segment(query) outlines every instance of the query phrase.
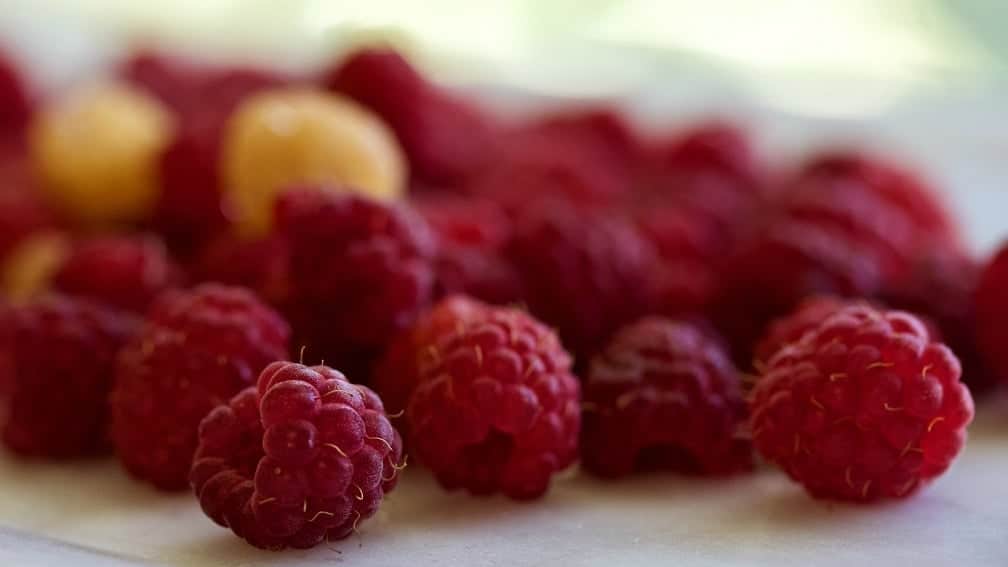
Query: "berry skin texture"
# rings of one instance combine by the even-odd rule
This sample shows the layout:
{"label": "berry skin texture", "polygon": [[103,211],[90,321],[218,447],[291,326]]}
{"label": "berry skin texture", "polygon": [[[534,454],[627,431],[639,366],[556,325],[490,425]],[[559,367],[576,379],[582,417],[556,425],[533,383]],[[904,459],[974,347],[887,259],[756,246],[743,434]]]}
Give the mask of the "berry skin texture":
{"label": "berry skin texture", "polygon": [[98,237],[80,242],[73,249],[53,278],[53,287],[67,294],[84,297],[125,310],[142,313],[148,308],[158,294],[181,283],[182,279],[181,269],[170,259],[162,242],[155,236],[114,236]]}
{"label": "berry skin texture", "polygon": [[757,369],[764,368],[771,358],[780,350],[789,344],[797,342],[810,330],[816,327],[834,313],[848,304],[845,300],[834,296],[824,295],[806,298],[790,314],[772,321],[768,326],[762,338],[757,344],[754,350],[755,361],[754,365]]}
{"label": "berry skin texture", "polygon": [[325,360],[340,368],[353,369],[366,376],[368,366],[396,333],[408,327],[430,303],[434,279],[432,263],[436,250],[435,241],[426,223],[407,207],[384,204],[355,195],[312,189],[288,191],[278,205],[279,232],[288,238],[290,254],[289,274],[292,300],[287,310],[295,332],[295,346],[306,346],[305,355],[313,360]]}
{"label": "berry skin texture", "polygon": [[974,411],[971,393],[960,381],[960,363],[945,345],[930,340],[928,331],[920,320],[906,312],[878,310],[860,303],[842,308],[808,332],[800,340],[783,348],[771,359],[751,395],[751,422],[754,445],[763,457],[779,466],[815,498],[864,502],[907,497],[944,472],[963,448]]}
{"label": "berry skin texture", "polygon": [[285,320],[246,290],[205,283],[189,291],[172,291],[161,296],[151,308],[144,328],[121,352],[117,365],[115,383],[111,396],[112,438],[120,461],[131,474],[164,490],[185,489],[196,442],[199,422],[210,410],[252,383],[260,370],[272,361],[287,358],[289,330]]}
{"label": "berry skin texture", "polygon": [[494,307],[465,323],[427,352],[420,371],[421,379],[411,398],[406,412],[412,451],[446,489],[464,488],[473,494],[484,495],[499,492],[519,501],[539,498],[547,491],[551,476],[575,461],[580,424],[579,385],[570,368],[571,360],[553,332],[525,313],[515,309]]}
{"label": "berry skin texture", "polygon": [[593,359],[583,389],[584,411],[581,441],[582,467],[602,477],[620,477],[643,468],[661,468],[699,474],[724,474],[749,470],[752,465],[752,450],[749,442],[736,436],[736,429],[746,421],[746,406],[743,399],[738,374],[722,346],[692,325],[651,316],[629,325],[616,334],[605,350]]}
{"label": "berry skin texture", "polygon": [[23,456],[54,458],[85,457],[109,451],[107,432],[108,417],[107,402],[116,353],[136,329],[137,321],[130,315],[84,300],[53,294],[8,310],[3,315],[3,324],[9,340],[5,345],[4,361],[10,363],[1,370],[8,375],[0,377],[5,393],[6,416],[3,428],[3,442],[11,450]]}
{"label": "berry skin texture", "polygon": [[1005,351],[1004,346],[1008,340],[1008,301],[1003,291],[1008,283],[1008,245],[1002,245],[982,270],[973,295],[973,303],[976,319],[976,336],[979,347],[986,363],[1002,382],[1008,381],[1008,355]]}
{"label": "berry skin texture", "polygon": [[654,285],[650,271],[655,261],[654,249],[632,223],[622,217],[599,211],[582,211],[565,207],[542,206],[532,210],[517,222],[515,237],[509,248],[509,255],[521,275],[531,313],[557,329],[566,346],[579,357],[591,357],[616,330],[651,311],[654,305]]}
{"label": "berry skin texture", "polygon": [[308,367],[294,362],[273,362],[260,373],[258,381],[209,413],[199,426],[199,446],[188,478],[204,511],[214,522],[229,529],[252,545],[263,549],[304,548],[347,537],[377,511],[385,494],[394,488],[404,464],[400,436],[389,422],[379,397],[366,387],[351,384],[342,373],[325,366]]}

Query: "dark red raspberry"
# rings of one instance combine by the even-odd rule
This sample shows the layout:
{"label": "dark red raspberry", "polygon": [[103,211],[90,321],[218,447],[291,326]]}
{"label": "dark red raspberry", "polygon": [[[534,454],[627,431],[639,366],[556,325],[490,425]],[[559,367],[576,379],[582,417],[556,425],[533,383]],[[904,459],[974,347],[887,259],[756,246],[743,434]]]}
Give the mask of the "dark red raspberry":
{"label": "dark red raspberry", "polygon": [[607,477],[619,477],[640,469],[659,468],[699,474],[723,474],[748,470],[752,465],[752,450],[749,442],[736,433],[747,417],[737,372],[720,344],[692,325],[661,318],[645,318],[622,329],[593,361],[583,387],[584,411],[581,440],[582,466],[590,472]]}
{"label": "dark red raspberry", "polygon": [[835,185],[838,190],[846,190],[850,184],[859,184],[875,194],[881,199],[902,212],[910,219],[915,229],[921,233],[943,241],[961,243],[961,230],[952,212],[944,202],[940,193],[910,171],[876,156],[850,151],[835,151],[820,154],[809,159],[797,175],[798,183],[814,179],[830,179],[843,182]]}
{"label": "dark red raspberry", "polygon": [[646,175],[667,179],[685,175],[694,175],[699,173],[716,174],[731,180],[736,188],[743,191],[759,190],[763,184],[764,169],[746,132],[737,126],[726,121],[712,121],[694,125],[684,131],[659,141],[650,151],[650,163],[647,167],[652,171]]}
{"label": "dark red raspberry", "polygon": [[290,250],[286,239],[281,235],[271,235],[258,239],[247,240],[231,234],[222,234],[212,240],[204,247],[191,270],[192,277],[198,282],[214,282],[245,287],[254,291],[271,305],[282,306],[289,298],[288,271]]}
{"label": "dark red raspberry", "polygon": [[393,340],[376,368],[373,379],[374,388],[381,396],[389,412],[394,415],[406,409],[410,396],[420,380],[420,364],[429,349],[433,348],[445,338],[455,333],[469,321],[482,315],[488,307],[484,304],[465,296],[448,296],[439,302],[417,320],[413,327],[401,333]]}
{"label": "dark red raspberry", "polygon": [[962,364],[962,382],[968,386],[974,397],[991,391],[1000,381],[999,373],[988,364],[981,352],[977,334],[979,315],[973,300],[973,295],[980,277],[981,265],[967,253],[944,246],[927,246],[916,254],[909,269],[900,277],[889,283],[878,298],[889,306],[918,314],[937,329],[931,335],[938,337],[950,347]]}
{"label": "dark red raspberry", "polygon": [[814,497],[865,502],[888,498],[905,498],[945,471],[963,447],[974,409],[969,391],[960,381],[960,363],[944,344],[931,341],[924,323],[906,312],[877,310],[860,303],[841,309],[774,356],[755,387],[751,400],[753,444],[767,460],[779,465]]}
{"label": "dark red raspberry", "polygon": [[996,377],[1003,382],[1008,379],[1008,352],[1004,347],[1008,342],[1008,296],[1004,292],[1008,283],[1008,245],[1003,244],[989,260],[982,270],[973,295],[973,305],[976,321],[976,338],[985,363]]}
{"label": "dark red raspberry", "polygon": [[742,245],[726,262],[726,274],[715,308],[717,326],[732,346],[736,363],[748,365],[752,360],[752,350],[769,322],[788,313],[806,297],[819,294],[829,294],[845,297],[870,297],[880,289],[882,278],[882,262],[877,251],[849,238],[844,232],[834,228],[804,221],[786,220],[770,223]]}
{"label": "dark red raspberry", "polygon": [[152,235],[95,237],[77,243],[54,276],[53,286],[64,293],[85,297],[119,308],[141,313],[145,311],[159,294],[182,283],[182,270],[170,259],[161,240]]}
{"label": "dark red raspberry", "polygon": [[821,295],[807,298],[801,301],[792,312],[771,322],[754,349],[754,365],[757,370],[763,369],[772,357],[785,346],[798,341],[803,337],[805,333],[817,327],[826,319],[840,309],[848,305],[848,302],[838,297],[829,295]]}
{"label": "dark red raspberry", "polygon": [[453,294],[465,294],[490,303],[503,304],[520,301],[522,295],[520,279],[514,267],[504,256],[504,250],[513,233],[513,222],[495,202],[473,197],[448,197],[443,196],[414,201],[418,212],[426,219],[439,238],[440,243],[435,264],[436,281],[435,295],[441,297]]}
{"label": "dark red raspberry", "polygon": [[4,55],[0,55],[0,136],[5,137],[20,138],[31,116],[33,103],[29,90],[18,68],[13,61]]}
{"label": "dark red raspberry", "polygon": [[8,179],[3,176],[5,172],[0,174],[0,258],[6,255],[24,238],[36,232],[55,227],[57,223],[56,215],[35,189],[22,183],[20,179]]}
{"label": "dark red raspberry", "polygon": [[259,371],[272,361],[287,358],[289,331],[284,319],[246,290],[206,283],[189,291],[172,291],[161,296],[152,307],[145,327],[124,349],[119,358],[115,384],[111,395],[112,437],[120,460],[130,473],[167,491],[184,488],[197,440],[197,425],[210,410],[253,382]]}
{"label": "dark red raspberry", "polygon": [[654,250],[633,225],[622,217],[608,213],[544,206],[534,210],[518,221],[515,238],[510,248],[510,256],[521,273],[528,303],[535,316],[556,327],[566,346],[579,356],[591,357],[617,329],[651,311],[654,305],[653,282],[650,271],[655,261]]}
{"label": "dark red raspberry", "polygon": [[575,461],[580,421],[579,386],[570,369],[571,360],[554,333],[525,313],[515,309],[491,307],[470,320],[460,321],[459,330],[428,349],[420,366],[421,380],[410,400],[407,412],[411,446],[420,460],[433,471],[439,482],[447,489],[464,488],[474,494],[501,492],[514,499],[533,499],[545,494],[552,476]]}
{"label": "dark red raspberry", "polygon": [[406,207],[379,203],[360,196],[317,190],[304,189],[287,192],[278,203],[279,232],[289,238],[292,305],[288,309],[298,346],[307,346],[306,355],[316,360],[325,360],[342,368],[352,368],[367,376],[367,364],[380,353],[391,336],[408,327],[430,302],[433,285],[432,261],[436,251],[435,242],[425,221]]}
{"label": "dark red raspberry", "polygon": [[5,349],[3,371],[11,373],[0,378],[7,392],[3,398],[6,406],[2,440],[11,450],[22,455],[55,458],[79,457],[103,453],[109,449],[107,433],[107,401],[116,354],[136,328],[137,322],[132,316],[85,300],[51,294],[28,304],[11,308],[3,315],[3,326],[10,335],[4,345]]}
{"label": "dark red raspberry", "polygon": [[385,120],[395,133],[409,160],[412,177],[421,183],[436,186],[451,186],[460,184],[487,160],[493,143],[496,127],[491,119],[476,107],[429,82],[398,53],[389,48],[369,47],[352,53],[325,74],[322,80],[327,88],[347,95],[370,108]]}
{"label": "dark red raspberry", "polygon": [[366,387],[351,384],[340,372],[324,366],[308,367],[292,362],[275,362],[262,371],[256,387],[249,387],[208,414],[199,427],[199,444],[189,477],[203,510],[215,523],[228,528],[254,546],[275,551],[286,547],[309,548],[322,542],[346,538],[378,510],[385,493],[393,489],[403,465],[400,436],[388,421],[380,398]]}

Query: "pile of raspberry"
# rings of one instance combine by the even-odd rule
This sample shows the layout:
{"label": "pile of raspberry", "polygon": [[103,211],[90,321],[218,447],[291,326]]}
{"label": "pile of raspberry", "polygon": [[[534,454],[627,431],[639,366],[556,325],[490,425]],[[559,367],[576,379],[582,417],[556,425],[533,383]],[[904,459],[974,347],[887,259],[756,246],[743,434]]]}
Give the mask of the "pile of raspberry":
{"label": "pile of raspberry", "polygon": [[[266,68],[211,65],[149,50],[131,56],[118,67],[117,79],[143,91],[173,119],[166,141],[146,164],[121,164],[159,188],[142,215],[125,225],[78,221],[39,175],[26,135],[49,101],[37,98],[16,62],[0,56],[0,326],[0,440],[17,458],[68,460],[112,453],[130,475],[163,491],[192,490],[207,517],[259,549],[307,548],[348,537],[375,515],[409,458],[447,490],[549,503],[551,489],[579,470],[613,483],[645,472],[723,477],[776,466],[814,497],[863,503],[909,497],[944,474],[965,447],[975,397],[996,391],[1008,378],[1008,244],[988,260],[974,255],[942,193],[913,167],[856,147],[813,152],[772,171],[756,137],[739,121],[710,119],[655,132],[616,104],[564,105],[519,117],[495,113],[480,101],[436,82],[393,48],[364,46],[314,73],[295,76]],[[387,136],[390,188],[376,193],[350,159],[298,144],[364,151],[369,145],[331,123],[289,145],[293,185],[263,188],[260,232],[235,226],[234,188],[222,174],[234,111],[265,88],[346,101]],[[283,135],[283,115],[267,126]]]}

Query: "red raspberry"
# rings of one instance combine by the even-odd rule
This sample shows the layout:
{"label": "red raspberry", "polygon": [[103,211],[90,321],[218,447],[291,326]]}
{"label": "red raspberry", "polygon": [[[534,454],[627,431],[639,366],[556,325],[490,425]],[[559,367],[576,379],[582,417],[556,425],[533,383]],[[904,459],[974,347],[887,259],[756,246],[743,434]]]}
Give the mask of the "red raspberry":
{"label": "red raspberry", "polygon": [[418,211],[428,222],[439,237],[440,244],[435,262],[436,282],[435,296],[465,294],[490,303],[503,304],[519,301],[521,297],[521,284],[516,270],[504,256],[504,249],[513,234],[513,222],[496,203],[483,199],[467,197],[439,197],[420,200],[415,203]]}
{"label": "red raspberry", "polygon": [[284,305],[289,295],[288,287],[289,247],[287,241],[282,235],[270,235],[261,239],[246,240],[231,234],[222,234],[209,242],[202,250],[192,269],[193,278],[201,282],[214,282],[245,287],[254,291],[262,298],[272,305]]}
{"label": "red raspberry", "polygon": [[441,340],[462,328],[470,321],[481,315],[488,309],[487,305],[465,296],[448,296],[439,302],[417,320],[413,327],[397,336],[392,342],[376,368],[374,375],[374,388],[381,396],[389,412],[394,415],[406,409],[410,396],[420,380],[420,364],[429,349],[434,348]]}
{"label": "red raspberry", "polygon": [[2,440],[11,450],[23,455],[56,458],[67,458],[99,454],[108,450],[106,403],[116,354],[135,329],[137,322],[132,316],[83,300],[52,294],[28,304],[12,308],[4,314],[3,326],[10,335],[3,370],[11,374],[0,378],[8,391],[4,398],[7,406]]}
{"label": "red raspberry", "polygon": [[751,445],[735,434],[747,416],[738,375],[720,344],[692,325],[656,317],[642,319],[622,329],[593,361],[583,387],[585,412],[581,440],[582,464],[589,472],[608,477],[624,476],[638,469],[655,467],[702,474],[722,474],[747,470],[752,467]]}
{"label": "red raspberry", "polygon": [[763,169],[752,143],[745,132],[729,122],[712,121],[695,125],[676,135],[659,142],[651,150],[650,167],[653,171],[649,175],[667,179],[679,176],[700,173],[717,174],[731,180],[736,188],[743,191],[759,190],[762,185]]}
{"label": "red raspberry", "polygon": [[0,188],[0,259],[14,248],[22,239],[36,232],[55,227],[57,223],[56,215],[34,188],[23,184],[17,179],[9,180],[4,176],[0,181]]}
{"label": "red raspberry", "polygon": [[1003,244],[982,269],[973,296],[973,305],[976,321],[976,337],[983,359],[995,377],[1003,382],[1008,379],[1008,355],[1004,348],[1008,340],[1008,297],[1003,292],[1008,281],[1008,245]]}
{"label": "red raspberry", "polygon": [[32,111],[32,99],[27,86],[18,68],[13,61],[5,56],[0,55],[0,136],[7,137],[12,136],[16,138],[20,137],[30,118]]}
{"label": "red raspberry", "polygon": [[111,433],[119,458],[129,472],[165,491],[184,488],[197,440],[197,427],[201,419],[213,408],[251,383],[259,371],[272,361],[287,358],[289,330],[282,318],[244,289],[205,284],[188,291],[171,292],[162,296],[152,307],[145,327],[120,355],[111,401],[112,422]]}
{"label": "red raspberry", "polygon": [[279,230],[290,240],[290,283],[293,303],[289,311],[298,346],[306,346],[309,357],[327,360],[343,368],[352,368],[367,376],[366,366],[385,346],[390,336],[408,327],[429,303],[433,285],[432,262],[436,244],[425,221],[407,208],[375,202],[359,196],[316,190],[295,190],[285,194],[278,203]]}
{"label": "red raspberry", "polygon": [[385,494],[396,486],[398,472],[403,466],[400,436],[387,420],[380,398],[370,390],[350,383],[340,372],[324,366],[308,367],[292,362],[274,362],[260,373],[257,386],[244,390],[208,414],[199,427],[199,444],[189,477],[204,512],[216,523],[229,529],[255,547],[276,550],[286,547],[309,548],[320,543],[345,538],[376,512]]}
{"label": "red raspberry", "polygon": [[155,236],[109,236],[92,238],[76,244],[53,278],[54,287],[68,294],[86,297],[118,308],[143,313],[160,293],[181,283],[182,273],[179,267],[169,258],[162,242]]}
{"label": "red raspberry", "polygon": [[880,296],[880,300],[892,307],[916,313],[937,328],[931,335],[938,336],[954,351],[962,366],[962,380],[970,389],[974,397],[991,391],[1000,381],[999,374],[988,365],[981,353],[977,334],[979,314],[973,300],[973,294],[980,276],[981,266],[976,260],[964,252],[941,246],[929,246],[917,253],[909,268],[902,276],[890,283]]}
{"label": "red raspberry", "polygon": [[488,494],[499,491],[514,499],[536,499],[546,492],[552,475],[570,465],[576,458],[580,415],[578,382],[569,369],[571,360],[553,332],[523,312],[508,308],[492,307],[470,320],[461,321],[457,332],[445,337],[427,351],[420,368],[421,379],[410,400],[406,415],[411,434],[410,443],[419,459],[432,470],[440,483],[447,489],[464,488],[474,494]]}
{"label": "red raspberry", "polygon": [[788,313],[804,298],[818,294],[831,294],[843,297],[870,297],[880,289],[882,267],[877,251],[861,244],[835,228],[797,220],[784,220],[769,224],[743,245],[726,263],[725,281],[715,307],[717,326],[730,342],[737,362],[747,364],[752,361],[752,350],[769,322]]}
{"label": "red raspberry", "polygon": [[488,116],[475,107],[428,82],[398,53],[389,48],[372,47],[355,51],[324,75],[323,82],[327,88],[347,95],[370,108],[385,120],[395,133],[410,162],[411,176],[422,184],[438,186],[453,186],[463,181],[488,158],[496,128]]}
{"label": "red raspberry", "polygon": [[757,370],[763,369],[772,357],[785,346],[798,341],[809,331],[817,327],[826,319],[840,309],[848,305],[846,301],[838,297],[826,295],[808,297],[801,301],[793,311],[786,316],[773,320],[767,328],[754,350],[755,361],[754,365]]}
{"label": "red raspberry", "polygon": [[654,250],[633,225],[621,217],[601,212],[579,211],[571,208],[539,207],[518,221],[515,239],[510,248],[510,256],[521,273],[531,312],[556,328],[567,347],[580,356],[589,357],[620,327],[651,311],[654,306],[651,271],[655,258]]}
{"label": "red raspberry", "polygon": [[960,381],[959,361],[945,345],[931,341],[924,323],[906,312],[877,310],[859,303],[841,309],[774,356],[753,391],[751,404],[753,440],[757,449],[766,459],[779,465],[814,497],[866,502],[886,498],[905,498],[947,469],[966,442],[966,427],[973,418],[973,402],[968,389]]}
{"label": "red raspberry", "polygon": [[[960,229],[952,212],[944,202],[939,192],[909,171],[877,157],[852,151],[834,151],[812,157],[802,168],[798,174],[798,182],[813,179],[828,179],[861,185],[895,208],[903,212],[919,232],[937,239],[957,243],[961,241]],[[848,185],[842,183],[836,185],[837,189],[847,189]]]}

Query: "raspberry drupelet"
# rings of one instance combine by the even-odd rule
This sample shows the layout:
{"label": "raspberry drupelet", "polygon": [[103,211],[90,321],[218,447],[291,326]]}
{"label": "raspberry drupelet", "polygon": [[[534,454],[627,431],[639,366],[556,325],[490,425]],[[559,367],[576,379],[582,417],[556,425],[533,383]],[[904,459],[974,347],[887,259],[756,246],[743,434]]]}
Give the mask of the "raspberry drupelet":
{"label": "raspberry drupelet", "polygon": [[53,278],[53,286],[64,293],[84,297],[119,308],[143,314],[159,293],[182,283],[183,275],[181,270],[169,256],[161,240],[154,236],[142,235],[122,235],[97,237],[85,240],[75,245]]}
{"label": "raspberry drupelet", "polygon": [[325,366],[308,367],[294,362],[273,362],[262,371],[255,386],[249,387],[209,413],[199,426],[199,442],[189,479],[204,512],[215,522],[229,529],[252,545],[263,549],[308,548],[323,542],[345,538],[376,512],[385,494],[396,486],[399,471],[405,466],[400,436],[388,421],[380,398],[368,388],[350,383],[342,373]]}
{"label": "raspberry drupelet", "polygon": [[789,314],[774,320],[768,325],[761,339],[757,344],[754,350],[754,367],[758,370],[765,368],[770,359],[781,349],[789,344],[797,342],[811,329],[816,327],[839,309],[848,305],[846,301],[838,297],[826,295],[808,297],[804,300]]}
{"label": "raspberry drupelet", "polygon": [[253,382],[259,371],[272,361],[286,358],[288,351],[289,328],[280,316],[245,289],[205,284],[188,291],[171,291],[159,298],[151,308],[145,325],[136,338],[125,347],[119,357],[114,387],[111,394],[112,438],[120,461],[131,474],[164,490],[184,489],[197,439],[197,425],[210,410]]}
{"label": "raspberry drupelet", "polygon": [[882,499],[907,497],[944,472],[963,448],[974,409],[970,392],[960,381],[960,363],[945,345],[932,341],[923,322],[906,312],[878,310],[862,303],[843,307],[804,334],[803,338],[783,348],[770,360],[751,395],[751,420],[753,443],[762,456],[779,466],[816,498],[869,502]]}
{"label": "raspberry drupelet", "polygon": [[420,382],[412,394],[407,411],[411,450],[447,490],[462,488],[479,495],[499,492],[518,500],[535,499],[546,493],[551,477],[571,464],[576,458],[580,424],[579,385],[570,368],[571,360],[554,333],[525,313],[511,308],[491,307],[469,320],[461,320],[457,330],[427,350],[420,368]]}
{"label": "raspberry drupelet", "polygon": [[5,335],[2,372],[7,375],[0,377],[5,407],[2,442],[11,450],[21,455],[52,458],[82,457],[107,452],[109,448],[107,429],[108,420],[107,401],[116,354],[136,329],[137,320],[132,316],[89,301],[54,294],[4,311],[2,319]]}
{"label": "raspberry drupelet", "polygon": [[605,477],[619,477],[641,469],[657,468],[697,474],[725,474],[748,470],[753,465],[751,444],[736,433],[747,417],[738,374],[721,345],[693,325],[650,316],[623,328],[602,352],[593,359],[583,388],[584,412],[581,440],[582,466],[590,472]]}

